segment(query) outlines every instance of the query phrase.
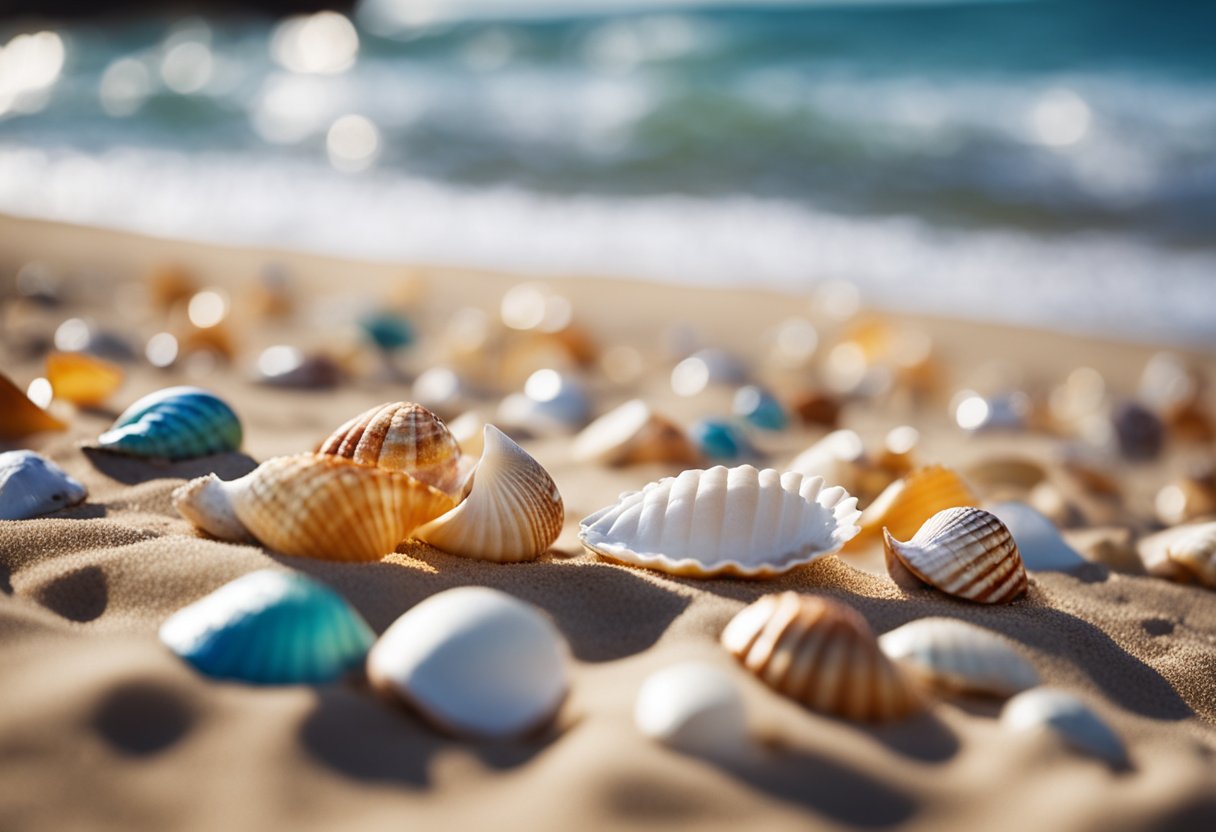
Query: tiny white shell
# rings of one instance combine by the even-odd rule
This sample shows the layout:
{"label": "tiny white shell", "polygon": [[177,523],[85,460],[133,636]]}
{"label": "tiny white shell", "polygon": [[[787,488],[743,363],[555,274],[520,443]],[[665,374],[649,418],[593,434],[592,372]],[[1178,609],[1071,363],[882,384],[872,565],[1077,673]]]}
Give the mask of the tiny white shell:
{"label": "tiny white shell", "polygon": [[1127,759],[1126,749],[1120,737],[1078,697],[1065,691],[1040,686],[1024,692],[1010,699],[1003,708],[1000,720],[1003,727],[1015,731],[1052,730],[1067,744],[1077,750],[1104,760],[1114,766],[1126,765]]}
{"label": "tiny white shell", "polygon": [[87,492],[84,486],[51,461],[32,451],[18,450],[0,453],[0,520],[17,520],[28,519],[74,505],[85,499]]}
{"label": "tiny white shell", "polygon": [[642,734],[681,752],[715,758],[732,757],[748,747],[748,734],[742,696],[732,675],[718,666],[706,662],[690,661],[665,668],[650,675],[639,690],[634,709],[635,725]]}
{"label": "tiny white shell", "polygon": [[371,685],[383,694],[405,701],[438,727],[459,735],[492,739],[517,737],[541,726],[555,714],[567,694],[569,647],[550,619],[535,607],[497,590],[483,587],[458,587],[430,597],[403,614],[386,630],[368,655],[367,672]]}
{"label": "tiny white shell", "polygon": [[990,505],[989,511],[1000,519],[1010,531],[1021,555],[1024,567],[1031,570],[1046,571],[1067,571],[1087,563],[1084,557],[1065,542],[1056,527],[1046,516],[1027,504],[1015,500]]}
{"label": "tiny white shell", "polygon": [[901,663],[937,687],[949,691],[1007,697],[1037,685],[1039,677],[1033,666],[1003,638],[981,627],[952,618],[932,617],[910,622],[879,637],[879,646],[888,657]]}

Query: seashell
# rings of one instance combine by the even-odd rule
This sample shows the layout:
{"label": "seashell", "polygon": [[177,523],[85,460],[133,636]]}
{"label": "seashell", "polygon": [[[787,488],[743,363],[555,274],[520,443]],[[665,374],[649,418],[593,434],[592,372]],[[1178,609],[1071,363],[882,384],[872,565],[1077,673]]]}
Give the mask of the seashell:
{"label": "seashell", "polygon": [[1122,526],[1100,526],[1069,531],[1066,541],[1088,561],[1106,566],[1112,570],[1132,574],[1145,574],[1145,568],[1135,544],[1135,536],[1132,529]]}
{"label": "seashell", "polygon": [[1161,420],[1150,410],[1136,402],[1124,401],[1115,404],[1109,412],[1088,420],[1083,427],[1084,438],[1099,449],[1117,452],[1129,461],[1150,461],[1159,456],[1164,447],[1165,429]]}
{"label": "seashell", "polygon": [[697,451],[682,430],[672,421],[654,411],[642,399],[634,399],[603,415],[587,426],[575,439],[572,452],[575,460],[613,466],[648,462],[693,463],[698,459]]}
{"label": "seashell", "polygon": [[901,425],[890,430],[885,437],[882,450],[876,460],[876,464],[879,468],[896,476],[906,476],[918,467],[914,464],[916,447],[920,441],[920,431],[909,425]]}
{"label": "seashell", "polygon": [[374,634],[360,615],[343,598],[322,583],[300,573],[261,569],[238,578],[172,615],[159,629],[160,641],[205,676],[262,684],[313,684],[333,681],[360,664],[374,641]]}
{"label": "seashell", "polygon": [[879,637],[879,646],[889,658],[902,664],[929,684],[948,692],[1008,697],[1039,684],[1039,677],[1034,667],[1003,638],[981,627],[952,618],[932,617],[910,622]]}
{"label": "seashell", "polygon": [[54,344],[56,349],[62,352],[85,352],[109,360],[119,362],[128,362],[137,358],[137,352],[125,336],[114,332],[97,328],[92,322],[79,318],[71,318],[62,322],[54,334]]}
{"label": "seashell", "polygon": [[639,690],[634,709],[634,722],[641,734],[681,752],[715,758],[734,757],[749,746],[749,741],[743,700],[738,686],[730,674],[712,663],[690,661],[664,668],[648,676]]}
{"label": "seashell", "polygon": [[224,540],[245,541],[252,537],[269,548],[290,555],[331,560],[360,561],[377,560],[391,552],[420,525],[452,508],[455,502],[450,496],[403,473],[360,464],[334,455],[304,454],[270,459],[246,476],[226,483],[213,474],[190,481],[173,492],[173,505],[182,516],[209,534]]}
{"label": "seashell", "polygon": [[746,577],[771,577],[839,550],[857,531],[856,500],[839,487],[824,488],[822,479],[744,465],[729,469],[719,466],[705,470],[692,470],[648,484],[640,491],[623,494],[617,503],[582,519],[579,538],[590,551],[617,561],[679,575],[705,577],[728,574]]}
{"label": "seashell", "polygon": [[344,423],[319,446],[318,453],[345,457],[359,463],[404,473],[459,498],[468,470],[463,464],[460,447],[443,422],[430,411],[417,403],[392,402],[373,407]]}
{"label": "seashell", "polygon": [[568,645],[550,619],[534,607],[497,590],[481,587],[460,587],[435,594],[403,614],[383,634],[368,654],[367,674],[373,688],[387,697],[405,702],[438,727],[458,735],[501,740],[526,734],[551,720],[568,692]]}
{"label": "seashell", "polygon": [[952,404],[952,410],[956,424],[961,428],[970,432],[1001,430],[1020,430],[1026,427],[1032,411],[1031,401],[1025,393],[1015,392],[986,397],[981,396],[971,391],[963,391],[956,395]]}
{"label": "seashell", "polygon": [[703,456],[708,459],[728,461],[737,459],[752,452],[746,437],[735,425],[726,420],[709,418],[697,421],[689,429],[690,438]]}
{"label": "seashell", "polygon": [[852,430],[842,429],[828,434],[794,458],[787,468],[809,477],[820,476],[828,484],[841,486],[860,500],[869,500],[886,488],[894,478],[890,473],[878,467],[868,456],[860,436]]}
{"label": "seashell", "polygon": [[237,416],[221,399],[198,387],[168,387],[139,399],[120,415],[112,427],[98,438],[97,445],[103,449],[136,456],[179,460],[238,450],[242,440],[242,428]]}
{"label": "seashell", "polygon": [[696,352],[679,362],[672,371],[671,380],[671,387],[677,395],[688,397],[697,396],[712,386],[736,386],[746,383],[748,376],[747,368],[739,359],[727,351],[717,348],[705,348]]}
{"label": "seashell", "polygon": [[382,351],[390,352],[406,348],[415,341],[414,329],[410,321],[400,314],[392,312],[376,312],[368,315],[359,320],[358,325],[364,336],[369,342]]}
{"label": "seashell", "polygon": [[721,644],[770,687],[812,709],[854,720],[881,721],[909,715],[924,706],[920,696],[904,673],[883,654],[865,619],[854,608],[825,598],[786,592],[764,596],[740,612],[731,620],[721,635]]}
{"label": "seashell", "polygon": [[50,383],[55,397],[82,407],[95,407],[104,403],[121,385],[124,377],[121,368],[105,360],[83,353],[51,352],[46,359],[46,376]]}
{"label": "seashell", "polygon": [[532,560],[544,553],[559,535],[564,521],[564,506],[556,485],[546,470],[519,446],[494,426],[486,425],[483,435],[484,451],[471,476],[471,486],[467,496],[459,505],[415,530],[414,537],[450,553],[478,559],[505,562]]}
{"label": "seashell", "polygon": [[1196,582],[1209,588],[1216,589],[1216,521],[1176,527],[1144,539],[1138,548],[1146,570],[1149,574],[1181,582]]}
{"label": "seashell", "polygon": [[1006,526],[1013,537],[1025,568],[1040,571],[1069,571],[1088,562],[1063,539],[1055,525],[1045,516],[1027,504],[1015,501],[994,503],[988,509]]}
{"label": "seashell", "polygon": [[783,407],[772,394],[760,387],[753,385],[749,385],[740,388],[735,394],[733,402],[733,412],[751,425],[762,430],[778,431],[783,430],[788,426],[788,418]]}
{"label": "seashell", "polygon": [[839,400],[830,394],[820,391],[808,390],[800,393],[792,399],[791,408],[804,425],[820,426],[832,429],[836,428],[838,423],[841,409],[841,404]]}
{"label": "seashell", "polygon": [[980,487],[985,493],[1007,489],[1022,491],[1028,491],[1048,478],[1048,471],[1040,464],[1030,459],[1012,456],[999,456],[986,458],[966,468],[965,473],[967,479]]}
{"label": "seashell", "polygon": [[0,440],[15,440],[37,432],[54,430],[59,431],[67,429],[67,425],[30,400],[8,377],[0,372]]}
{"label": "seashell", "polygon": [[1127,763],[1126,749],[1118,735],[1079,698],[1065,691],[1044,687],[1038,687],[1019,694],[1008,701],[1002,711],[1000,719],[1002,726],[1010,730],[1019,731],[1051,730],[1068,745],[1079,751],[1104,760],[1117,767]]}
{"label": "seashell", "polygon": [[1029,583],[1013,536],[997,516],[978,508],[948,508],[929,519],[909,541],[899,542],[884,528],[885,553],[888,571],[897,584],[909,588],[924,582],[949,595],[981,603],[1008,603],[1026,592]]}
{"label": "seashell", "polygon": [[85,487],[53,462],[32,451],[16,450],[0,453],[0,520],[23,520],[49,513],[82,502],[88,494]]}
{"label": "seashell", "polygon": [[979,498],[951,468],[935,465],[919,469],[888,486],[862,513],[859,522],[862,532],[851,542],[852,546],[870,539],[885,527],[890,534],[898,539],[908,539],[931,517],[944,509],[978,504]]}
{"label": "seashell", "polygon": [[263,350],[256,362],[256,380],[262,384],[275,387],[306,389],[326,389],[340,386],[344,376],[344,371],[339,363],[325,355],[309,355],[295,347],[286,345],[276,345]]}
{"label": "seashell", "polygon": [[537,436],[562,436],[572,434],[586,423],[590,414],[590,401],[584,386],[571,376],[547,368],[535,371],[528,377],[523,394],[513,394],[504,398],[499,407],[498,416],[507,426],[522,428]]}

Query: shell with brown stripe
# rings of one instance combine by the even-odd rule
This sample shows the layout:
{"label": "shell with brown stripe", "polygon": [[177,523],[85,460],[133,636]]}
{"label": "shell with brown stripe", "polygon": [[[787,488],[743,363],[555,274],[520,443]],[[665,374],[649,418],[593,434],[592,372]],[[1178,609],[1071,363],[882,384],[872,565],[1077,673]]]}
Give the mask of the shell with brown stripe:
{"label": "shell with brown stripe", "polygon": [[929,519],[909,541],[901,542],[895,539],[888,529],[884,528],[884,545],[888,570],[895,582],[906,588],[926,583],[952,596],[985,604],[1007,603],[1026,593],[1028,581],[1020,553],[1008,528],[993,514],[975,507],[956,507],[940,511]]}

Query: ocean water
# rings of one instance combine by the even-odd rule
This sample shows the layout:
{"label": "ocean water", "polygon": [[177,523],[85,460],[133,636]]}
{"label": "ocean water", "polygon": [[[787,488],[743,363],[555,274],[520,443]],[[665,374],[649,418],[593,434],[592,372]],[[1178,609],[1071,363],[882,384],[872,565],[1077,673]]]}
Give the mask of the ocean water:
{"label": "ocean water", "polygon": [[1176,0],[1042,0],[1023,2],[785,2],[765,6],[608,0],[596,3],[366,0],[352,24],[332,15],[283,23],[257,19],[131,19],[38,26],[54,34],[22,38],[15,22],[0,36],[0,211],[198,239],[531,272],[624,275],[660,280],[804,289],[823,279],[850,279],[875,306],[1041,325],[1125,337],[1216,346],[1216,4]]}

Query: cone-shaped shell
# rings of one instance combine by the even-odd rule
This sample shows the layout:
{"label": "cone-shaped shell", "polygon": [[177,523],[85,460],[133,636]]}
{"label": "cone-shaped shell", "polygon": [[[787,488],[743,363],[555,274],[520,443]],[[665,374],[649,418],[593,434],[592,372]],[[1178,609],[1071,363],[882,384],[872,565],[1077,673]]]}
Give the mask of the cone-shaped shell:
{"label": "cone-shaped shell", "polygon": [[1081,700],[1072,694],[1061,690],[1037,686],[1010,699],[1003,708],[1000,719],[1002,726],[1009,730],[1020,731],[1050,730],[1071,747],[1079,751],[1104,760],[1114,766],[1123,766],[1128,761],[1125,746],[1117,734]]}
{"label": "cone-shaped shell", "polygon": [[547,471],[518,445],[493,425],[486,425],[483,436],[483,453],[474,471],[469,495],[458,506],[416,530],[414,537],[450,553],[478,559],[505,562],[532,560],[544,553],[559,535],[564,521],[564,505],[556,485]]}
{"label": "cone-shaped shell", "polygon": [[1039,684],[1039,677],[1033,666],[1003,638],[988,630],[956,619],[936,617],[916,620],[886,633],[878,639],[880,647],[888,657],[900,663],[928,683],[944,691],[1005,697],[1011,696]]}
{"label": "cone-shaped shell", "polygon": [[589,550],[614,560],[679,575],[702,577],[726,574],[748,577],[770,577],[839,550],[856,532],[856,500],[839,487],[823,488],[823,479],[745,465],[729,469],[719,466],[706,470],[690,470],[646,485],[642,491],[623,494],[618,502],[582,520],[579,537]]}
{"label": "cone-shaped shell", "polygon": [[242,429],[238,418],[228,405],[212,394],[199,388],[182,386],[163,389],[138,400],[119,416],[113,427],[98,438],[98,446],[104,449],[134,456],[179,460],[238,450],[242,440]]}
{"label": "cone-shaped shell", "polygon": [[206,676],[263,684],[321,683],[335,680],[362,661],[375,637],[361,616],[342,598],[321,583],[299,573],[263,570],[244,575],[174,614],[160,627],[160,641]]}
{"label": "cone-shaped shell", "polygon": [[852,541],[854,545],[874,538],[884,526],[896,539],[905,539],[912,536],[930,517],[947,508],[978,505],[979,498],[954,470],[941,466],[935,465],[916,470],[888,486],[866,509],[860,518],[861,533]]}
{"label": "cone-shaped shell", "polygon": [[103,404],[121,385],[124,377],[122,369],[115,364],[85,353],[75,352],[53,352],[47,356],[46,363],[47,378],[50,383],[55,398],[70,402],[81,407],[94,407]]}
{"label": "cone-shaped shell", "polygon": [[884,542],[888,570],[895,582],[906,588],[916,587],[919,582],[926,583],[952,596],[980,603],[1007,603],[1022,595],[1028,586],[1025,570],[1012,534],[996,516],[980,508],[949,508],[931,517],[910,541],[900,543],[884,528]]}
{"label": "cone-shaped shell", "polygon": [[908,677],[884,655],[864,618],[849,606],[824,598],[786,592],[762,597],[735,616],[720,636],[723,646],[769,686],[812,709],[855,720],[874,721],[893,719],[913,713],[923,707],[920,696]]}
{"label": "cone-shaped shell", "polygon": [[698,459],[697,451],[687,436],[675,423],[654,411],[642,400],[636,398],[597,418],[574,439],[573,454],[576,460],[614,466],[653,462],[669,462],[691,464]]}
{"label": "cone-shaped shell", "polygon": [[318,452],[349,458],[356,462],[405,473],[450,494],[459,494],[462,472],[460,446],[441,420],[425,407],[415,403],[393,402],[374,407],[346,422],[321,444]]}
{"label": "cone-shaped shell", "polygon": [[6,376],[0,373],[0,440],[9,440],[20,439],[30,434],[45,431],[63,431],[68,426],[34,403]]}
{"label": "cone-shaped shell", "polygon": [[0,453],[0,520],[14,520],[27,519],[58,510],[81,502],[87,495],[85,487],[54,463],[31,450],[19,450]]}
{"label": "cone-shaped shell", "polygon": [[225,540],[245,540],[251,536],[269,548],[290,555],[332,560],[357,561],[377,560],[390,553],[420,525],[453,507],[453,498],[405,474],[364,465],[331,455],[304,454],[270,459],[238,481],[222,482],[213,474],[192,481],[174,491],[173,502],[180,514],[208,533]]}

